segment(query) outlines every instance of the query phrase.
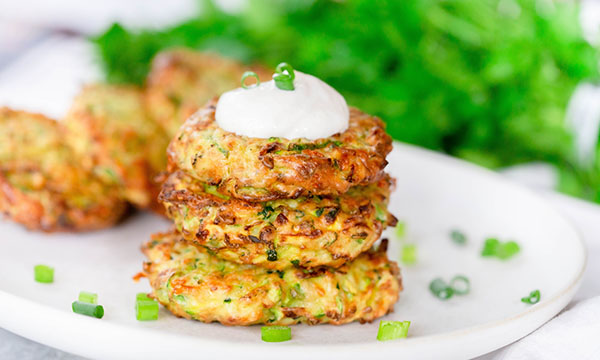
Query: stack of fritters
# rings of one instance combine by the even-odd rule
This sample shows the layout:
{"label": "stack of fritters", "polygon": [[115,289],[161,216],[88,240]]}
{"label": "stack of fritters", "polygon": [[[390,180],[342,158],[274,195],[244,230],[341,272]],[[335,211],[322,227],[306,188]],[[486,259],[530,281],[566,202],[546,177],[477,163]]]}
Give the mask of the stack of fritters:
{"label": "stack of fritters", "polygon": [[391,149],[391,141],[380,119],[351,108],[349,128],[345,132],[313,141],[303,139],[289,140],[280,138],[260,139],[241,136],[220,129],[214,119],[216,102],[212,101],[185,122],[168,147],[169,174],[159,198],[176,227],[171,233],[155,234],[143,249],[149,259],[144,269],[158,300],[176,315],[208,322],[217,321],[228,325],[316,323],[341,324],[357,320],[363,322],[370,321],[391,311],[401,289],[398,266],[387,259],[385,240],[375,249],[371,248],[386,226],[395,226],[396,219],[386,210],[389,196],[394,181],[382,171],[386,164],[385,157]]}

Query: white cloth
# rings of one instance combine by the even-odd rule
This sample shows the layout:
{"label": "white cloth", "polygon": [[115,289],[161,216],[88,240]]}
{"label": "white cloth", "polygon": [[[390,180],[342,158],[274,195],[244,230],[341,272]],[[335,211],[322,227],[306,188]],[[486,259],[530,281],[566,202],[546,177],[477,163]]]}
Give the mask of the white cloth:
{"label": "white cloth", "polygon": [[585,360],[600,359],[600,296],[589,299],[574,304],[532,334],[497,352],[493,356],[493,360],[533,360],[537,359],[544,360],[557,360],[572,359]]}

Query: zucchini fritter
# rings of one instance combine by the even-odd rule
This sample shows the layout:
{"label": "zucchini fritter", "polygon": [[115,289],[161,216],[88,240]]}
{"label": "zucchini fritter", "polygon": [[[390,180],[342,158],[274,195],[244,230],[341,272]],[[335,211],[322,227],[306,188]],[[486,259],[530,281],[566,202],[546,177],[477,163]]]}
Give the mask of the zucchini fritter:
{"label": "zucchini fritter", "polygon": [[317,196],[275,200],[262,203],[253,203],[229,197],[216,191],[216,187],[203,184],[179,171],[172,174],[163,186],[159,200],[165,205],[167,216],[171,218],[183,237],[205,247],[221,258],[241,264],[252,264],[272,269],[282,269],[295,265],[306,267],[315,267],[323,265],[338,267],[370,248],[387,225],[394,226],[397,219],[387,212],[387,204],[393,180],[386,176],[376,183],[363,187],[353,187],[345,194],[331,198]]}
{"label": "zucchini fritter", "polygon": [[220,191],[237,198],[249,201],[266,201],[281,198],[294,198],[307,195],[337,195],[345,193],[351,187],[375,182],[383,176],[383,169],[387,164],[385,158],[392,148],[391,137],[386,134],[384,123],[378,118],[351,108],[349,127],[345,132],[326,138],[310,141],[301,139],[289,140],[281,138],[260,139],[237,135],[223,130],[217,125],[214,118],[216,99],[187,120],[168,147],[169,170],[181,169],[201,181],[210,184],[219,186]]}
{"label": "zucchini fritter", "polygon": [[78,166],[79,162],[72,150],[64,142],[64,132],[60,124],[41,115],[12,110],[7,108],[0,108],[0,211],[13,220],[31,229],[46,231],[87,230],[102,228],[114,224],[122,215],[126,207],[125,202],[120,199],[118,188],[104,184],[98,177]]}
{"label": "zucchini fritter", "polygon": [[147,116],[141,91],[135,87],[116,86],[104,84],[87,85],[76,98],[65,120],[68,133],[67,139],[81,158],[86,168],[91,169],[107,183],[119,186],[123,189],[123,197],[136,206],[143,208],[151,206],[157,192],[153,178],[166,167],[166,158],[165,151],[168,141],[166,135],[158,125]]}
{"label": "zucchini fritter", "polygon": [[[159,53],[153,60],[152,67],[147,79],[146,100],[149,111],[152,116],[165,130],[170,138],[174,137],[183,122],[213,97],[229,90],[239,87],[242,74],[249,68],[238,62],[212,53],[203,53],[191,50],[180,48]],[[272,73],[267,73],[265,69],[255,66],[250,67],[264,80],[270,79]]]}
{"label": "zucchini fritter", "polygon": [[144,245],[143,251],[150,260],[144,264],[144,270],[154,291],[154,296],[175,315],[207,322],[217,321],[227,325],[247,325],[258,324],[287,325],[300,323],[315,324],[323,323],[342,324],[354,321],[369,322],[392,311],[401,289],[398,266],[385,255],[385,241],[379,249],[367,252],[338,269],[322,267],[313,269],[292,268],[282,271],[275,271],[255,266],[234,264],[210,255],[206,249],[187,243],[175,232],[153,235],[152,239]]}

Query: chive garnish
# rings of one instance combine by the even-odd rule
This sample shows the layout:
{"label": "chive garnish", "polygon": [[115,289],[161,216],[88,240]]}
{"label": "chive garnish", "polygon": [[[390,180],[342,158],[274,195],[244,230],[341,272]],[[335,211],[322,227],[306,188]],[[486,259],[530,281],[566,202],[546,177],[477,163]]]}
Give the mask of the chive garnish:
{"label": "chive garnish", "polygon": [[98,296],[97,294],[89,292],[83,291],[82,290],[79,294],[78,299],[79,302],[83,302],[93,304],[97,304]]}
{"label": "chive garnish", "polygon": [[541,295],[539,290],[535,290],[530,292],[529,296],[525,297],[522,298],[521,301],[527,304],[531,304],[532,305],[537,303],[540,301]]}
{"label": "chive garnish", "polygon": [[144,321],[157,320],[158,318],[159,306],[157,301],[153,300],[136,300],[136,319],[139,321]]}
{"label": "chive garnish", "polygon": [[[246,71],[242,76],[241,80],[241,84],[242,88],[247,89],[254,87],[256,87],[260,85],[260,81],[258,76],[255,72],[251,71]],[[256,79],[256,83],[254,85],[248,86],[245,84],[245,80],[249,77],[253,77]]]}
{"label": "chive garnish", "polygon": [[283,62],[276,67],[276,71],[273,77],[275,84],[279,89],[284,90],[294,90],[294,85],[293,80],[295,79],[295,75],[292,66],[287,63]]}
{"label": "chive garnish", "polygon": [[467,240],[466,235],[462,232],[458,230],[452,230],[450,234],[450,236],[453,242],[459,245],[465,245]]}
{"label": "chive garnish", "polygon": [[146,300],[150,301],[154,299],[152,299],[145,293],[137,293],[136,296],[136,301],[145,300]]}
{"label": "chive garnish", "polygon": [[445,281],[440,278],[436,278],[431,282],[429,287],[431,292],[437,297],[442,300],[446,300],[452,297],[454,293],[454,291]]}
{"label": "chive garnish", "polygon": [[417,246],[414,244],[406,244],[402,246],[401,259],[401,261],[406,265],[412,265],[416,263],[417,259]]}
{"label": "chive garnish", "polygon": [[377,341],[385,341],[397,339],[402,338],[406,338],[410,324],[410,321],[380,321],[379,326],[377,337]]}
{"label": "chive garnish", "polygon": [[485,240],[484,245],[481,252],[481,257],[496,257],[502,260],[506,260],[510,258],[516,254],[520,251],[520,247],[517,243],[513,241],[509,241],[504,243],[495,238],[489,238]]}
{"label": "chive garnish", "polygon": [[454,276],[448,285],[444,280],[440,278],[436,278],[431,282],[429,287],[431,292],[437,297],[442,300],[446,300],[450,298],[454,295],[467,295],[470,291],[470,281],[466,276],[461,275]]}
{"label": "chive garnish", "polygon": [[456,275],[450,282],[450,286],[453,290],[455,294],[460,295],[465,295],[469,293],[470,291],[470,282],[468,278],[462,275]]}
{"label": "chive garnish", "polygon": [[157,301],[151,298],[145,293],[137,293],[136,296],[135,310],[136,312],[136,319],[139,321],[157,320],[158,318],[159,307]]}
{"label": "chive garnish", "polygon": [[98,319],[102,318],[104,314],[104,308],[100,305],[83,302],[79,301],[72,302],[72,308],[73,312],[84,315],[98,318]]}
{"label": "chive garnish", "polygon": [[400,221],[396,224],[395,231],[397,238],[401,239],[404,238],[404,237],[406,233],[406,225],[404,222],[400,222]]}
{"label": "chive garnish", "polygon": [[261,329],[261,339],[266,342],[281,342],[291,340],[291,328],[286,326],[263,326]]}
{"label": "chive garnish", "polygon": [[54,277],[54,268],[51,267],[46,265],[38,265],[34,266],[34,280],[40,283],[53,283]]}

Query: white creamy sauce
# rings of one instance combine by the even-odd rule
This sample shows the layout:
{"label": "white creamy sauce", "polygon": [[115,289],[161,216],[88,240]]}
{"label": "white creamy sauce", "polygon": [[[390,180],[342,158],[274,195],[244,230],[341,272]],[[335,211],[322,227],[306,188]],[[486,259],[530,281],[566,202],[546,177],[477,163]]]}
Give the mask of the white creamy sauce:
{"label": "white creamy sauce", "polygon": [[217,105],[215,117],[218,125],[224,130],[245,136],[259,138],[281,137],[287,139],[305,138],[312,140],[327,137],[346,130],[349,123],[349,109],[343,96],[330,86],[316,77],[295,71],[294,90],[282,90],[277,88],[273,80],[246,89],[240,88],[224,93],[220,98]]}

